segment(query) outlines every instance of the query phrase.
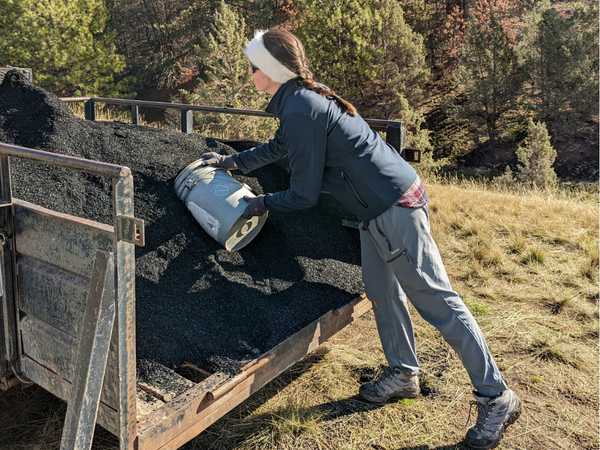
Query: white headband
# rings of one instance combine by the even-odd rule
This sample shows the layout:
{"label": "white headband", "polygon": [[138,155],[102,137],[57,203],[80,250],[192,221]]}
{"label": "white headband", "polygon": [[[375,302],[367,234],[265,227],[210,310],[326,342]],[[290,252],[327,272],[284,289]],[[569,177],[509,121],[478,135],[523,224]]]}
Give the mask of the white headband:
{"label": "white headband", "polygon": [[247,43],[244,53],[253,65],[258,68],[274,81],[282,84],[298,76],[298,75],[291,71],[270,54],[264,45],[263,36],[266,31],[259,31],[261,30],[255,32],[255,36],[251,41]]}

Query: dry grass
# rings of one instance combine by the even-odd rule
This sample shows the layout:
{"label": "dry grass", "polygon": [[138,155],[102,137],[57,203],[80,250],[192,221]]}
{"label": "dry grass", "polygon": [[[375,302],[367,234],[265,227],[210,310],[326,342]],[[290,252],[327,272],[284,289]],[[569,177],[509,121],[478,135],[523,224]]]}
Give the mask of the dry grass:
{"label": "dry grass", "polygon": [[[475,314],[508,384],[522,396],[524,411],[520,420],[512,426],[499,449],[598,449],[598,219],[596,203],[560,194],[531,193],[527,195],[498,192],[474,183],[457,185],[431,184],[432,228],[453,283]],[[371,407],[354,397],[360,383],[372,377],[384,361],[372,315],[367,314],[328,343],[323,352],[302,361],[184,447],[188,450],[211,449],[445,449],[458,448],[466,430],[471,387],[459,360],[434,330],[414,313],[424,396],[414,400],[396,402],[380,408]],[[10,401],[0,399],[0,445],[14,442],[5,449],[54,448],[59,438],[63,405],[35,389],[7,396]],[[96,449],[114,448],[103,432],[96,438]]]}

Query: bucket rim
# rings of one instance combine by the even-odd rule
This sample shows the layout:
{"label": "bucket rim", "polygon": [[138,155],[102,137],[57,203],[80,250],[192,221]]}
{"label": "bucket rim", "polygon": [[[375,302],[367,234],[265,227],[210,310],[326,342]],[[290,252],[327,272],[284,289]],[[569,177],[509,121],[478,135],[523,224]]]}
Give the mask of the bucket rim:
{"label": "bucket rim", "polygon": [[[267,221],[269,215],[269,211],[266,211],[263,215],[259,216],[258,222],[255,227],[235,245],[233,246],[228,245],[226,240],[222,245],[225,249],[230,252],[235,252],[239,251],[254,241],[264,226]],[[239,230],[244,223],[249,220],[240,216],[230,229],[232,237]]]}

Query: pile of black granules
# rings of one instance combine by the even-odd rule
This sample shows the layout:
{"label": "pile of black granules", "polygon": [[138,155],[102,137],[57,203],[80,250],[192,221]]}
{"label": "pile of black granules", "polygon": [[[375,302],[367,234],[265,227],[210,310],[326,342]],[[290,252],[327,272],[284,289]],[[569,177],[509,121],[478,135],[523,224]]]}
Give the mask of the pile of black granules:
{"label": "pile of black granules", "polygon": [[[232,147],[205,137],[118,123],[100,123],[76,119],[55,96],[33,86],[21,76],[11,72],[0,86],[0,141],[127,166],[133,170],[135,191],[135,215],[146,222],[146,247],[136,249],[137,359],[155,361],[174,369],[185,361],[212,370],[233,370],[271,348],[327,311],[350,301],[362,291],[359,242],[356,230],[340,226],[340,209],[330,200],[324,200],[318,207],[292,214],[272,213],[258,237],[240,252],[229,253],[205,233],[175,194],[173,183],[179,171],[206,151],[217,151],[227,155],[236,152]],[[109,179],[11,158],[14,196],[52,209],[112,224],[111,183]],[[235,176],[258,193],[278,191],[287,188],[288,174],[280,166],[271,165],[246,176]]]}

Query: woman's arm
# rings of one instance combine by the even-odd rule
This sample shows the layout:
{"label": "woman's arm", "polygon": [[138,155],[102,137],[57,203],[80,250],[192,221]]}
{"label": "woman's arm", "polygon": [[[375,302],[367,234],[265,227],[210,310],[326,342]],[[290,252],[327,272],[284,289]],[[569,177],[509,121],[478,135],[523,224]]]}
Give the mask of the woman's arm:
{"label": "woman's arm", "polygon": [[279,160],[285,157],[287,153],[287,149],[283,141],[283,130],[281,125],[273,139],[266,143],[258,145],[250,149],[243,151],[232,157],[236,164],[238,169],[240,170],[245,174],[259,168]]}
{"label": "woman's arm", "polygon": [[265,197],[265,205],[270,209],[286,212],[312,207],[317,204],[321,190],[323,176],[326,158],[326,150],[327,138],[326,127],[309,116],[302,114],[295,114],[285,118],[286,125],[282,137],[288,150],[288,154],[290,173],[290,184],[288,190],[270,194]]}

